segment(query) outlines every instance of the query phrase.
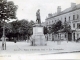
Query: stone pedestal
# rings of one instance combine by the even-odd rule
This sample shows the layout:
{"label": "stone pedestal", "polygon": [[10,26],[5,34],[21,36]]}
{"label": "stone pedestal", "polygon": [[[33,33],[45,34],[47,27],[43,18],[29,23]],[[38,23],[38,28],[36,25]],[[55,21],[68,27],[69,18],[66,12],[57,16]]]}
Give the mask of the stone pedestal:
{"label": "stone pedestal", "polygon": [[43,26],[42,26],[39,24],[35,24],[33,27],[33,34],[30,39],[31,41],[31,45],[36,46],[42,46],[46,45],[46,41],[45,37],[43,33]]}

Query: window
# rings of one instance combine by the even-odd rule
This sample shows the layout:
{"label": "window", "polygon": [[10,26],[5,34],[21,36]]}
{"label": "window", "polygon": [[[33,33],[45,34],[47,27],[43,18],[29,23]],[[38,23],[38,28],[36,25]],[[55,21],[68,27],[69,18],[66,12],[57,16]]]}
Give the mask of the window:
{"label": "window", "polygon": [[80,29],[80,23],[78,23],[77,26],[78,29]]}
{"label": "window", "polygon": [[79,34],[77,34],[77,38],[79,38]]}
{"label": "window", "polygon": [[66,35],[65,33],[65,37],[66,39]]}
{"label": "window", "polygon": [[49,25],[49,22],[47,22],[47,25]]}
{"label": "window", "polygon": [[60,40],[61,38],[61,33],[60,35]]}
{"label": "window", "polygon": [[49,24],[50,26],[50,22],[49,20]]}
{"label": "window", "polygon": [[52,25],[54,23],[53,19],[52,21]]}
{"label": "window", "polygon": [[65,21],[66,23],[66,19],[65,17]]}
{"label": "window", "polygon": [[57,37],[57,35],[54,36]]}
{"label": "window", "polygon": [[77,15],[77,20],[79,17],[79,15]]}
{"label": "window", "polygon": [[59,35],[58,33],[58,37],[59,39]]}
{"label": "window", "polygon": [[73,20],[75,20],[75,15],[73,15]]}
{"label": "window", "polygon": [[45,23],[48,25],[48,22]]}
{"label": "window", "polygon": [[56,24],[56,19],[55,22]]}
{"label": "window", "polygon": [[70,20],[70,15],[69,17],[69,22]]}
{"label": "window", "polygon": [[75,24],[73,24],[73,28],[75,28]]}

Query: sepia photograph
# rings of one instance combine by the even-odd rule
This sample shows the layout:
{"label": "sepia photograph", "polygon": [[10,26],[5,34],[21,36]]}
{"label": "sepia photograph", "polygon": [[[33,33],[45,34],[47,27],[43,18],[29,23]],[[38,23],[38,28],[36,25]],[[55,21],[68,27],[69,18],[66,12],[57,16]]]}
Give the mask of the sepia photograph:
{"label": "sepia photograph", "polygon": [[[28,60],[27,58],[31,59],[31,56],[36,57],[32,60],[41,60],[43,58],[44,58],[43,60],[46,60],[52,58],[57,59],[61,58],[62,59],[79,59],[80,55],[80,1],[78,0],[0,0],[0,60],[15,60]],[[78,55],[78,56],[75,55],[79,54]],[[47,56],[50,55],[52,56]],[[53,57],[52,55],[53,53]],[[42,57],[43,56],[45,57]],[[73,57],[70,57],[71,56]]]}

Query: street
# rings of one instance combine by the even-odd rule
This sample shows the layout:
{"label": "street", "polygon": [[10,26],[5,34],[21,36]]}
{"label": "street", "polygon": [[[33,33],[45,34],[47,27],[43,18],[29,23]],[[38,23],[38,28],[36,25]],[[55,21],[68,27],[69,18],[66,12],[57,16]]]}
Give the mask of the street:
{"label": "street", "polygon": [[16,53],[27,53],[25,54],[30,53],[45,53],[43,54],[48,53],[62,53],[67,52],[65,53],[72,52],[79,52],[80,50],[80,45],[79,47],[80,43],[72,42],[68,42],[67,44],[67,41],[58,42],[50,41],[47,42],[47,46],[30,46],[30,42],[25,41],[21,42],[13,43],[15,42],[8,42],[10,41],[6,42],[6,50],[2,50],[1,46],[2,48],[2,43],[0,40],[0,54],[5,54],[14,53],[18,54]]}

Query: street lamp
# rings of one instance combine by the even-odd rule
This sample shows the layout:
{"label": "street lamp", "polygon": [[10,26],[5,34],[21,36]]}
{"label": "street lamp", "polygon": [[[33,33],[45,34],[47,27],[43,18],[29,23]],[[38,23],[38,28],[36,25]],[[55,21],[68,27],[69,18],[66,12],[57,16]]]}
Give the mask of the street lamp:
{"label": "street lamp", "polygon": [[2,50],[6,50],[6,45],[5,34],[5,19],[3,22],[3,34],[1,40],[2,38]]}
{"label": "street lamp", "polygon": [[1,16],[3,24],[3,34],[1,40],[2,38],[2,50],[6,50],[6,45],[5,32],[5,19],[7,18],[6,13],[7,8],[4,4],[3,7],[3,12],[1,12],[1,15],[3,16]]}

